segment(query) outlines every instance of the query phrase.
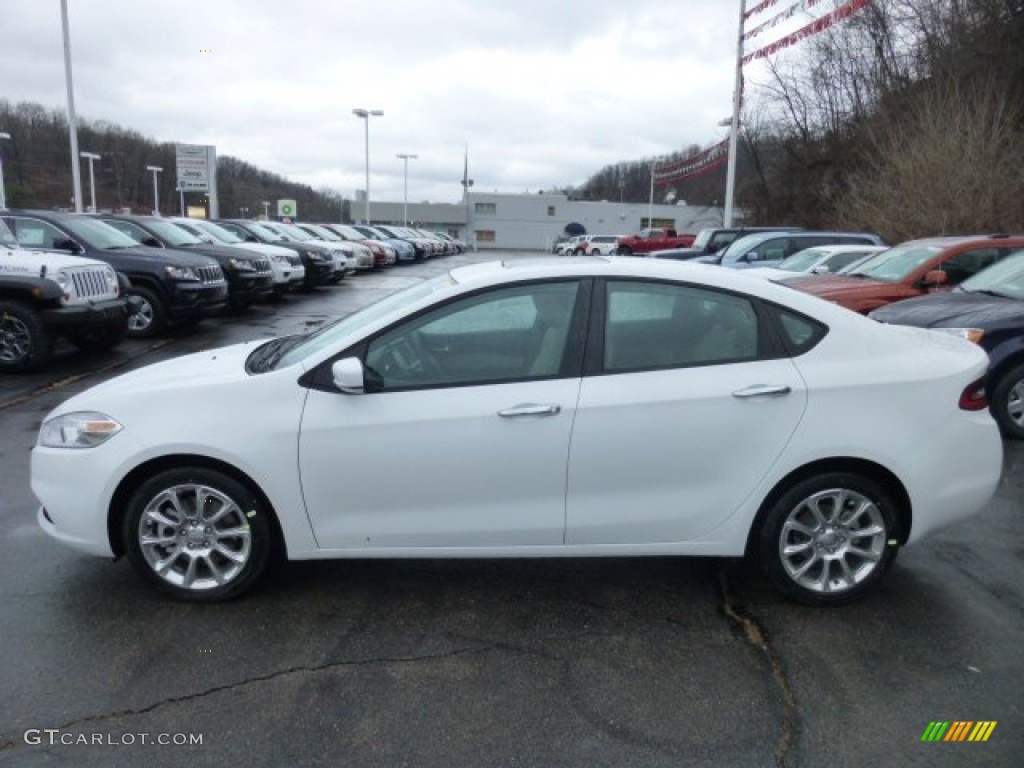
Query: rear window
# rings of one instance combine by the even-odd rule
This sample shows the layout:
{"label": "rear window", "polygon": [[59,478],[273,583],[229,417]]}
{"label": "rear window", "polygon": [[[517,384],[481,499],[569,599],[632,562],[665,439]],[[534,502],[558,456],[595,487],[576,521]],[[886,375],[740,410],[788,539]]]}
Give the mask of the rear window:
{"label": "rear window", "polygon": [[828,332],[828,327],[818,321],[796,312],[774,305],[769,305],[784,345],[791,356],[798,356],[804,354],[818,344]]}

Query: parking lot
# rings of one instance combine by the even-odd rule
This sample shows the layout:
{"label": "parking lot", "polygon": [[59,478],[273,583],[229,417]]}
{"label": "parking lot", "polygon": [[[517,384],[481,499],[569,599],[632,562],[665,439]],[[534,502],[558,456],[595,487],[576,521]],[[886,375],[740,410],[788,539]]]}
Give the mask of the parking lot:
{"label": "parking lot", "polygon": [[[38,375],[0,378],[0,413],[6,437],[0,447],[0,546],[3,647],[0,764],[17,766],[210,765],[242,760],[253,766],[309,765],[728,766],[1018,765],[1024,750],[1024,442],[1005,442],[1004,475],[997,495],[982,513],[903,551],[883,583],[865,600],[839,609],[810,609],[783,601],[752,568],[730,560],[673,558],[506,561],[341,561],[285,565],[253,594],[235,602],[208,606],[172,602],[151,591],[123,561],[114,564],[72,552],[47,538],[35,522],[36,504],[28,486],[29,453],[42,417],[63,399],[120,372],[201,349],[307,330],[456,264],[515,255],[493,253],[460,255],[353,277],[309,296],[293,296],[156,341],[130,341],[97,358],[62,348],[54,362]],[[921,742],[931,721],[997,721],[987,743]]]}

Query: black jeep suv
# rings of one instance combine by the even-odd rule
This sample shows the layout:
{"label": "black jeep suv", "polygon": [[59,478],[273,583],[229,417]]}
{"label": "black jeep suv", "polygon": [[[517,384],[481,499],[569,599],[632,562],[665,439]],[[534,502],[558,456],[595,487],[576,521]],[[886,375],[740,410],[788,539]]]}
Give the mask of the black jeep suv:
{"label": "black jeep suv", "polygon": [[219,264],[227,280],[230,305],[236,309],[244,309],[255,301],[269,298],[273,292],[273,272],[267,257],[230,246],[210,244],[201,240],[177,224],[155,216],[121,216],[99,215],[100,219],[142,245],[157,248],[169,248],[182,249],[215,259]]}

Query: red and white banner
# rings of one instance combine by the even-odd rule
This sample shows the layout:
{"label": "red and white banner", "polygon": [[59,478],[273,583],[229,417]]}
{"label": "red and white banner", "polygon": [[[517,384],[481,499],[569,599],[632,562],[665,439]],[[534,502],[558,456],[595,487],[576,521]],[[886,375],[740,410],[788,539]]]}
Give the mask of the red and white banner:
{"label": "red and white banner", "polygon": [[701,174],[717,166],[726,161],[728,156],[729,140],[727,139],[688,158],[654,169],[654,181],[658,183],[665,183],[679,180]]}
{"label": "red and white banner", "polygon": [[817,19],[791,34],[787,35],[772,43],[743,56],[740,62],[744,65],[752,61],[772,55],[830,27],[847,18],[857,11],[869,4],[873,0],[848,0],[845,4],[837,8],[828,14]]}
{"label": "red and white banner", "polygon": [[773,28],[790,19],[798,13],[805,12],[823,0],[799,0],[788,8],[778,13],[764,22],[744,33],[741,39],[745,41],[755,37],[765,30]]}

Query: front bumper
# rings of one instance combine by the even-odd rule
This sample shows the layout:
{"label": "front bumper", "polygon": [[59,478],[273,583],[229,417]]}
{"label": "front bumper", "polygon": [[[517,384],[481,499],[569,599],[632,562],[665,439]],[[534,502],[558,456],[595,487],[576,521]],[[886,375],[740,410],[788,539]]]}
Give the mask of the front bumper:
{"label": "front bumper", "polygon": [[45,324],[50,327],[61,328],[72,326],[77,328],[88,327],[104,327],[121,323],[130,312],[128,302],[125,298],[117,298],[108,300],[93,302],[87,305],[78,305],[44,310],[42,314]]}

